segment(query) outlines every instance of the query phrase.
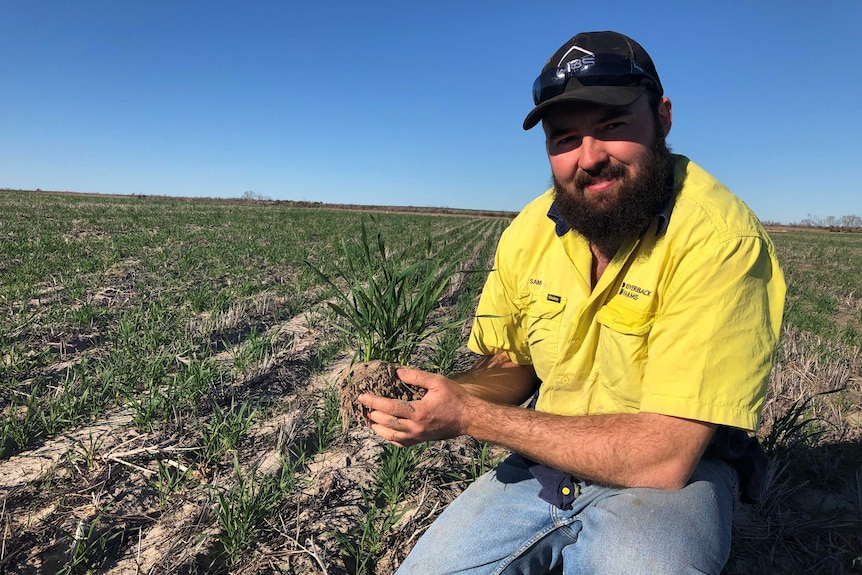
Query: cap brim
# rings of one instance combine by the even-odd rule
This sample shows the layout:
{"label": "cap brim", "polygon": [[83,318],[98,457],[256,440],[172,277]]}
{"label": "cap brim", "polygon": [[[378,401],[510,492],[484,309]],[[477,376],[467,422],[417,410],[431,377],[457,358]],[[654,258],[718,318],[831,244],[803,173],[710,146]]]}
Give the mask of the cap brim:
{"label": "cap brim", "polygon": [[536,106],[526,117],[523,123],[523,129],[528,130],[534,127],[543,117],[549,108],[559,103],[572,102],[583,102],[614,106],[626,106],[632,104],[646,92],[646,86],[616,86],[598,85],[596,86],[584,86],[577,89],[567,91]]}

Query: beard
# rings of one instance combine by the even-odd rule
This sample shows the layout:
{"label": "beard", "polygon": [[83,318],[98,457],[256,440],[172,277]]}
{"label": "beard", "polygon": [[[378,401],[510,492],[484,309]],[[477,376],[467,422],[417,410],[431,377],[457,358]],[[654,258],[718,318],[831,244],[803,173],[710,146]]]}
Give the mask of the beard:
{"label": "beard", "polygon": [[[633,177],[629,175],[629,168],[615,160],[611,159],[591,171],[578,171],[572,181],[563,182],[553,177],[556,204],[560,214],[569,226],[599,248],[607,248],[614,251],[624,240],[641,235],[672,195],[673,158],[657,120],[651,144],[637,163],[638,175]],[[585,188],[596,181],[616,178],[620,180],[616,194],[599,194],[594,198],[586,196]]]}

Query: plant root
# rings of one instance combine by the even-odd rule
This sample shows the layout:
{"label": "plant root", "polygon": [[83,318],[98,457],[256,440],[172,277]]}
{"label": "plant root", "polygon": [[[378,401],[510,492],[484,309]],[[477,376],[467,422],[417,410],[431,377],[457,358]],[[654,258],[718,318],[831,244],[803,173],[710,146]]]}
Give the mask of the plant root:
{"label": "plant root", "polygon": [[365,407],[357,402],[357,397],[363,393],[367,393],[408,402],[421,399],[425,390],[405,383],[398,379],[396,372],[400,365],[391,362],[375,361],[354,364],[346,368],[339,379],[340,387],[340,409],[344,430],[348,429],[354,422],[362,426],[365,422]]}

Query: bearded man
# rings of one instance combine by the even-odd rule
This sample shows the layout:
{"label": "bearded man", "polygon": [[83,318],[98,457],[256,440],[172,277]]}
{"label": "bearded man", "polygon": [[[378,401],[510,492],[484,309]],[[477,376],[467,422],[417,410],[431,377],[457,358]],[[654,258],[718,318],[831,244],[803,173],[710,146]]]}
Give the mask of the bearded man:
{"label": "bearded man", "polygon": [[527,130],[542,122],[554,186],[527,206],[503,234],[477,310],[468,347],[482,356],[471,371],[453,378],[407,369],[398,370],[401,380],[428,390],[421,400],[409,403],[362,395],[372,430],[388,441],[401,446],[466,434],[511,449],[512,455],[465,490],[429,528],[397,571],[403,574],[533,574],[720,573],[729,555],[732,514],[736,500],[757,498],[766,457],[750,433],[757,429],[782,318],[785,286],[772,243],[749,207],[685,156],[671,154],[664,141],[672,125],[672,110],[650,56],[637,42],[617,32],[589,32],[571,38],[547,61],[533,87],[534,107],[522,124]]}

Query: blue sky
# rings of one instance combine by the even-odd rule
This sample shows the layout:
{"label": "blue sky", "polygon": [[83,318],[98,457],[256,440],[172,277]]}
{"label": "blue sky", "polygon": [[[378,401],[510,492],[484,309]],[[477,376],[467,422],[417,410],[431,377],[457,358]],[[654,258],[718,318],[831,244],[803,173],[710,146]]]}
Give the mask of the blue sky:
{"label": "blue sky", "polygon": [[272,198],[347,203],[439,206],[516,211],[547,187],[550,174],[540,129],[524,132],[520,126],[531,105],[530,88],[542,65],[558,46],[579,31],[614,29],[634,37],[651,53],[674,109],[674,127],[668,140],[674,151],[689,156],[743,198],[763,220],[790,223],[812,216],[862,215],[862,47],[862,1],[620,1],[612,3],[475,1],[305,1],[93,0],[82,2],[3,0],[0,27],[0,187],[107,193],[239,197],[248,190]]}

